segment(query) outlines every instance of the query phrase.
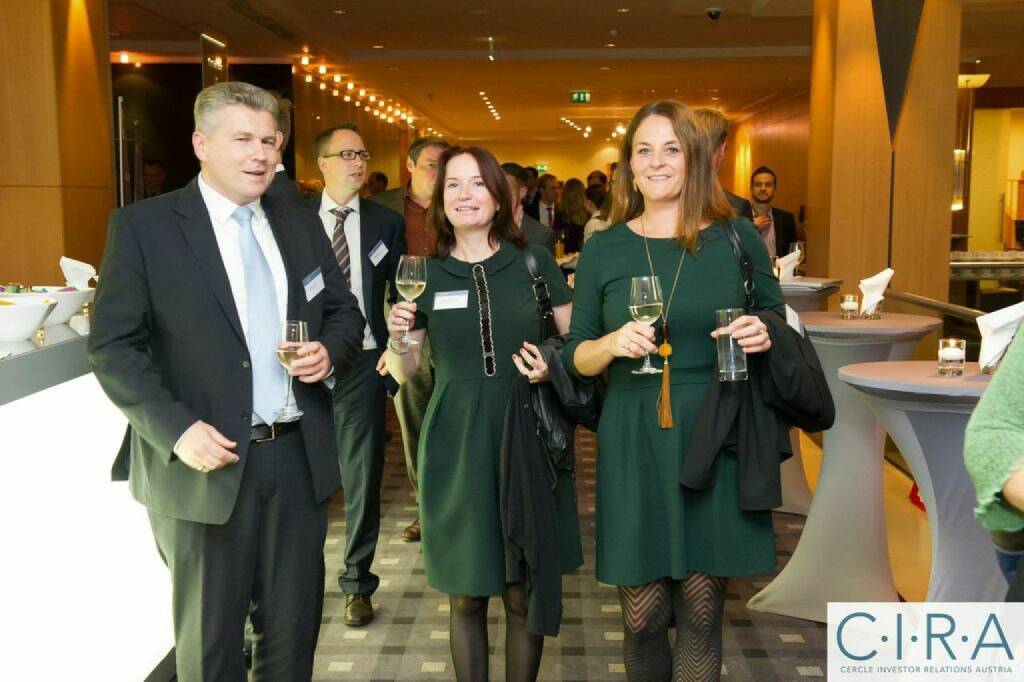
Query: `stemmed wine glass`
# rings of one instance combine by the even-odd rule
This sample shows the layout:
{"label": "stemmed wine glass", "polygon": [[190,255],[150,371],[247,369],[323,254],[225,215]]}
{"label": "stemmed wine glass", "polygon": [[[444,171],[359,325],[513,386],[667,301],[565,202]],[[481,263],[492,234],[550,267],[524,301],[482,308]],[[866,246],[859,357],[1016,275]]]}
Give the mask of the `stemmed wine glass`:
{"label": "stemmed wine glass", "polygon": [[[427,276],[427,265],[425,256],[401,255],[396,277],[396,287],[399,294],[408,302],[412,302],[425,291]],[[405,344],[417,345],[419,342],[409,335],[409,326],[406,325],[405,333],[398,341]]]}
{"label": "stemmed wine glass", "polygon": [[277,421],[291,421],[302,416],[303,412],[296,405],[292,406],[292,383],[293,377],[287,372],[295,361],[299,359],[299,349],[301,345],[308,342],[308,327],[305,321],[287,320],[282,325],[281,340],[276,349],[277,360],[286,370],[286,397],[285,404],[278,413]]}
{"label": "stemmed wine glass", "polygon": [[[648,325],[652,324],[660,317],[662,310],[662,292],[659,278],[655,276],[632,277],[631,283],[629,307],[629,311],[633,320]],[[661,374],[662,370],[651,365],[649,354],[645,354],[643,364],[639,369],[633,370],[632,374]]]}

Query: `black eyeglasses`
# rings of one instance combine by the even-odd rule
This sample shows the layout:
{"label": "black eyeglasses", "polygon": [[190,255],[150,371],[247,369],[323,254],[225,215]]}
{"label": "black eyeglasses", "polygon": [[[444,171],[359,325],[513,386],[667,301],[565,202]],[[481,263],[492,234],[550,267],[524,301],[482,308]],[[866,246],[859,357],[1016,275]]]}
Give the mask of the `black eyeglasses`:
{"label": "black eyeglasses", "polygon": [[360,151],[354,150],[342,150],[335,153],[327,154],[323,154],[321,158],[339,157],[345,160],[351,161],[358,157],[365,162],[373,158],[370,152],[364,150]]}

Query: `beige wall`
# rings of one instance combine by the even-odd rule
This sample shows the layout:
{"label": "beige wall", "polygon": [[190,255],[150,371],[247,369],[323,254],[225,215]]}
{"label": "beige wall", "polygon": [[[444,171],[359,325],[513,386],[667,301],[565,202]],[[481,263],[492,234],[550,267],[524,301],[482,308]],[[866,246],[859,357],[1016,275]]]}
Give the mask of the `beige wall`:
{"label": "beige wall", "polygon": [[720,170],[720,179],[724,187],[741,196],[749,197],[750,174],[759,166],[766,165],[776,172],[778,182],[775,204],[796,214],[807,201],[808,140],[810,123],[809,96],[805,93],[800,96],[758,112],[731,128],[728,152]]}
{"label": "beige wall", "polygon": [[[112,159],[109,56],[106,4],[103,0],[6,0],[0,4],[0,31],[7,39],[0,42],[0,148],[4,148],[6,161],[0,167],[0,281],[18,281],[24,284],[64,283],[57,263],[62,254],[99,265],[109,213],[114,204],[114,169]],[[31,40],[14,40],[11,36],[31,36]]]}
{"label": "beige wall", "polygon": [[539,163],[548,163],[549,172],[564,180],[575,177],[585,182],[587,175],[594,170],[600,170],[608,174],[610,164],[618,159],[618,147],[611,142],[591,142],[585,139],[578,142],[554,143],[484,143],[480,145],[492,152],[499,162],[513,161],[525,166],[535,166]]}
{"label": "beige wall", "polygon": [[1003,249],[1004,216],[1010,201],[1008,180],[1019,179],[1024,171],[1024,109],[976,109],[974,118],[970,206],[968,233],[970,249],[982,251]]}

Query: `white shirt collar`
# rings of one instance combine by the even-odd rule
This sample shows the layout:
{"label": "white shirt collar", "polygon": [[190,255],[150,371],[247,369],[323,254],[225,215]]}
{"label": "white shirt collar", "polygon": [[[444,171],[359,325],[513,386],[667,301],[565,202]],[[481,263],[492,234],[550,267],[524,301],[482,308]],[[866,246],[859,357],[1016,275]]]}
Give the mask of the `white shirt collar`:
{"label": "white shirt collar", "polygon": [[[198,185],[205,204],[214,221],[220,224],[227,223],[239,206],[217,191],[205,181],[201,172],[198,177]],[[262,219],[263,213],[260,200],[256,200],[246,205],[254,211],[254,218]]]}
{"label": "white shirt collar", "polygon": [[[329,194],[326,190],[322,192],[320,211],[322,213],[328,212],[340,206]],[[359,214],[360,204],[360,198],[358,192],[345,206],[350,208],[357,214]]]}
{"label": "white shirt collar", "polygon": [[278,163],[275,167],[275,173],[285,171],[285,167],[282,163]]}

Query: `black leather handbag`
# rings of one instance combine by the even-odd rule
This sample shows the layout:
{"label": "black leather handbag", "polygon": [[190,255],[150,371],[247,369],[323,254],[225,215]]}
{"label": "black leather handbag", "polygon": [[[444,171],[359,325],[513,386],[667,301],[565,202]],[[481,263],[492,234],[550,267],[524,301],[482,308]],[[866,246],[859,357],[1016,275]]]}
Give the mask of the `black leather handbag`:
{"label": "black leather handbag", "polygon": [[549,455],[553,460],[555,468],[569,470],[574,469],[574,457],[572,449],[575,427],[581,425],[593,431],[597,429],[604,392],[603,382],[598,378],[593,381],[583,382],[570,377],[561,363],[559,353],[564,340],[557,330],[547,282],[540,273],[535,257],[527,247],[523,251],[524,261],[530,273],[533,293],[540,313],[542,338],[541,351],[548,365],[550,381],[531,385],[532,402],[538,425],[539,434]]}

